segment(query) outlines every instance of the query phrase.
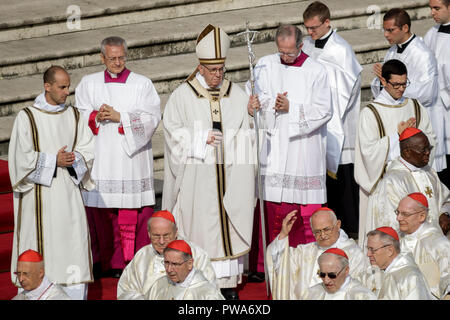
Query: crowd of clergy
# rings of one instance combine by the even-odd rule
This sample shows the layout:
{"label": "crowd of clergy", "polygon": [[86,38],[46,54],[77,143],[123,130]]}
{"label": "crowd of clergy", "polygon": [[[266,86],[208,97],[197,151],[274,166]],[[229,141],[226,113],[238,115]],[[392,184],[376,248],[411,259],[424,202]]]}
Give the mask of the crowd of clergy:
{"label": "crowd of clergy", "polygon": [[[274,36],[277,52],[253,61],[250,29],[247,35],[251,75],[244,88],[226,78],[225,63],[231,40],[222,27],[207,25],[196,39],[196,54],[199,62],[194,72],[171,93],[162,115],[159,97],[152,80],[126,68],[127,46],[125,39],[113,35],[104,39],[100,46],[100,58],[106,70],[84,76],[75,89],[75,106],[66,105],[71,75],[61,66],[52,66],[43,74],[44,90],[30,107],[23,108],[16,117],[9,146],[9,171],[14,193],[14,230],[11,279],[18,289],[17,300],[87,300],[88,284],[102,277],[118,277],[117,300],[239,300],[237,287],[244,281],[265,283],[273,300],[450,300],[450,156],[450,0],[429,0],[431,15],[436,23],[423,38],[413,33],[409,13],[397,7],[386,12],[383,18],[383,33],[390,46],[382,63],[374,64],[370,103],[361,107],[362,68],[351,46],[332,28],[331,13],[326,4],[315,0],[303,13],[303,24],[309,36],[305,37],[296,25],[281,25]],[[152,138],[161,121],[164,134],[164,175],[161,211],[155,211]]]}

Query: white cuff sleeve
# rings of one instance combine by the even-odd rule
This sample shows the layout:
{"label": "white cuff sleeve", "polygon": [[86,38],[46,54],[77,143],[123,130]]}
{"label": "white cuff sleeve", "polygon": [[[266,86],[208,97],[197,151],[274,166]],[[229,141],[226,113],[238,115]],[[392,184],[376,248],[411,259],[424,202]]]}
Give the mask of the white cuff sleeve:
{"label": "white cuff sleeve", "polygon": [[271,250],[272,259],[275,272],[277,272],[278,271],[281,259],[281,256],[286,246],[286,241],[288,241],[288,237],[283,238],[285,239],[280,240],[278,235],[273,241],[272,243]]}
{"label": "white cuff sleeve", "polygon": [[70,176],[73,182],[77,185],[79,185],[88,169],[87,168],[83,158],[80,153],[76,152],[74,152],[75,156],[75,160],[72,166],[75,171],[77,178],[75,179],[74,177]]}
{"label": "white cuff sleeve", "polygon": [[56,166],[56,155],[39,152],[38,158],[35,170],[30,173],[27,178],[31,182],[36,184],[40,184],[46,186],[50,188],[53,177]]}
{"label": "white cuff sleeve", "polygon": [[207,144],[206,143],[208,136],[208,134],[210,130],[206,130],[202,131],[198,131],[194,133],[194,135],[191,147],[191,152],[190,156],[197,159],[204,160],[206,156],[206,148]]}
{"label": "white cuff sleeve", "polygon": [[395,159],[400,156],[400,148],[399,137],[397,133],[396,133],[389,135],[390,144],[389,145],[389,151],[387,160],[390,161]]}

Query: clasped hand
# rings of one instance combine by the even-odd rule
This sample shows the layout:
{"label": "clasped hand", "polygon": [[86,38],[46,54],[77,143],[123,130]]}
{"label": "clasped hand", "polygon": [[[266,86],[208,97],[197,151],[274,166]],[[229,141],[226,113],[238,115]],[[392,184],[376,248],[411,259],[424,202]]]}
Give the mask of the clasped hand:
{"label": "clasped hand", "polygon": [[96,117],[97,121],[100,122],[107,120],[114,122],[120,122],[120,113],[114,110],[114,108],[106,104],[102,104]]}

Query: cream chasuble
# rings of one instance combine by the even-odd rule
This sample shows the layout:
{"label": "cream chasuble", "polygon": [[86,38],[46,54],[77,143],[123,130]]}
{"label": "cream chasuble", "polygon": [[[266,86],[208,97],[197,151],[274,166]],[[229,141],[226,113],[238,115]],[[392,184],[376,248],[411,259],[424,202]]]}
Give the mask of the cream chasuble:
{"label": "cream chasuble", "polygon": [[[398,59],[406,65],[407,69],[407,74],[410,84],[405,90],[404,97],[418,100],[426,110],[432,124],[433,130],[436,135],[435,160],[432,167],[439,172],[446,168],[444,137],[444,110],[436,104],[439,97],[439,90],[437,62],[433,54],[421,38],[413,34],[410,39],[406,42],[406,47],[402,53],[398,53],[396,45],[392,46],[387,52],[383,62],[393,59]],[[374,98],[378,97],[380,90],[380,82],[378,78],[372,80],[372,91]]]}
{"label": "cream chasuble", "polygon": [[359,63],[351,46],[334,30],[329,37],[323,49],[315,47],[315,41],[308,37],[304,38],[302,50],[311,57],[315,59],[325,67],[330,84],[332,96],[333,110],[333,115],[331,120],[327,124],[327,169],[330,175],[335,176],[339,164],[346,164],[354,162],[354,152],[357,124],[360,108],[361,84],[361,74],[362,68]]}
{"label": "cream chasuble", "polygon": [[[429,30],[425,36],[424,39],[425,44],[429,47],[436,57],[438,66],[439,86],[439,97],[436,104],[437,108],[443,112],[446,149],[446,153],[450,155],[450,114],[449,110],[450,106],[450,54],[449,56],[450,48],[450,33],[443,31],[444,26],[436,25]],[[445,26],[447,31],[449,24]]]}
{"label": "cream chasuble", "polygon": [[60,286],[51,282],[45,275],[40,285],[36,289],[29,291],[23,291],[10,300],[71,300],[69,296],[65,293],[64,289]]}
{"label": "cream chasuble", "polygon": [[306,293],[305,300],[377,300],[376,296],[368,289],[359,282],[359,281],[347,276],[345,282],[337,292],[333,293],[328,293],[325,289],[323,283],[319,283],[310,288]]}
{"label": "cream chasuble", "polygon": [[450,193],[447,187],[441,183],[435,170],[428,166],[422,168],[418,168],[409,164],[404,158],[399,157],[390,163],[383,178],[378,184],[375,190],[369,197],[366,220],[365,233],[383,226],[389,226],[399,231],[399,227],[396,218],[395,212],[401,199],[405,198],[409,193],[419,192],[423,194],[427,197],[429,207],[429,211],[427,221],[440,229],[439,224],[439,217],[441,213],[449,210],[450,200]]}
{"label": "cream chasuble", "polygon": [[163,277],[157,280],[151,288],[147,295],[146,300],[225,300],[220,291],[203,276],[202,272],[193,268],[183,283],[174,283],[166,276]]}
{"label": "cream chasuble", "polygon": [[[170,211],[174,214],[180,235],[205,249],[213,262],[231,259],[237,263],[237,258],[247,253],[250,247],[253,223],[253,212],[255,200],[255,156],[252,143],[253,130],[249,128],[249,117],[246,109],[248,97],[242,89],[225,79],[217,90],[211,89],[207,90],[198,80],[203,78],[198,74],[181,85],[172,93],[165,108],[163,120],[165,139],[165,162],[162,208]],[[223,134],[223,141],[217,148],[206,144],[207,133],[212,129],[221,130]],[[227,276],[239,276],[236,271]]]}
{"label": "cream chasuble", "polygon": [[[130,72],[125,82],[106,82],[106,71],[92,74],[83,77],[76,89],[75,94],[76,107],[82,112],[86,122],[93,122],[96,133],[94,137],[95,143],[95,159],[92,171],[92,176],[96,184],[96,188],[89,192],[83,192],[83,198],[86,206],[102,208],[123,208],[134,209],[154,205],[155,201],[153,182],[153,156],[151,139],[161,119],[160,100],[155,88],[151,80],[134,72]],[[98,111],[102,104],[108,104],[120,113],[121,123],[106,121],[97,124],[92,116],[92,112]]]}
{"label": "cream chasuble", "polygon": [[[9,146],[9,172],[14,194],[14,233],[11,266],[12,283],[16,283],[16,276],[12,273],[16,270],[17,258],[24,250],[32,249],[39,252],[44,258],[46,275],[53,283],[69,285],[82,284],[93,281],[89,230],[80,189],[91,189],[95,186],[90,179],[90,171],[94,156],[94,148],[92,134],[75,107],[53,106],[47,104],[44,93],[36,98],[34,105],[20,111],[15,119]],[[74,151],[76,160],[71,168],[56,167],[56,156],[59,149],[67,145],[66,151]]]}
{"label": "cream chasuble", "polygon": [[[281,65],[279,53],[262,57],[255,66],[255,90],[261,105],[260,129],[263,131],[260,155],[262,182],[264,186],[264,200],[280,203],[315,204],[322,204],[326,202],[326,153],[327,123],[331,119],[333,111],[330,86],[325,68],[312,58],[307,58],[301,67]],[[289,101],[289,112],[275,112],[274,108],[277,95],[285,92]],[[246,90],[250,93],[250,85],[247,81]]]}
{"label": "cream chasuble", "polygon": [[[427,113],[420,103],[416,104],[414,100],[402,98],[398,100],[394,100],[385,89],[383,90],[375,101],[362,109],[360,115],[356,140],[355,153],[355,179],[360,187],[360,206],[359,229],[358,243],[363,248],[366,229],[366,214],[368,202],[368,196],[373,192],[385,172],[386,168],[389,163],[400,155],[398,128],[398,123],[407,120],[412,117],[416,117],[416,126],[426,134],[432,147],[436,145],[434,133]],[[434,158],[434,151],[430,156],[430,163],[432,163]]]}
{"label": "cream chasuble", "polygon": [[[327,248],[319,247],[316,242],[300,245],[295,248],[289,247],[288,239],[286,238],[280,241],[278,237],[267,247],[266,260],[272,294],[274,300],[303,300],[310,287],[322,282],[317,273],[319,269],[317,259]],[[344,250],[349,257],[350,275],[357,280],[359,274],[363,274],[369,265],[369,261],[353,239],[348,238],[345,232],[341,228],[339,238],[331,247],[335,247]]]}
{"label": "cream chasuble", "polygon": [[425,222],[413,233],[408,235],[400,233],[401,239],[401,248],[402,252],[410,252],[413,256],[415,261],[425,277],[433,295],[439,299],[443,299],[450,290],[450,241],[442,233],[441,229],[433,226]]}
{"label": "cream chasuble", "polygon": [[[125,268],[119,280],[117,288],[117,300],[144,300],[152,285],[160,278],[166,275],[165,269],[163,263],[164,257],[157,252],[151,244],[140,249],[135,255],[133,259]],[[213,286],[217,286],[217,280],[209,258],[205,251],[191,242],[188,242],[193,254],[194,268],[201,271],[205,277]]]}

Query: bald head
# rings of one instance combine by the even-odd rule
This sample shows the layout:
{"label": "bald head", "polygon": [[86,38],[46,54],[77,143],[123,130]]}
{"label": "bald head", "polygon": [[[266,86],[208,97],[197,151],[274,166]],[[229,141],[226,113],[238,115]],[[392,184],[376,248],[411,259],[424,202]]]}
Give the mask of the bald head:
{"label": "bald head", "polygon": [[310,221],[311,228],[317,243],[321,247],[327,248],[332,246],[338,239],[340,235],[340,227],[341,225],[340,220],[338,220],[334,212],[326,210],[318,210],[311,216]]}
{"label": "bald head", "polygon": [[154,248],[158,253],[162,254],[164,249],[166,248],[169,243],[177,238],[177,229],[176,224],[164,218],[160,217],[153,217],[148,220],[147,228],[149,236],[151,243]]}
{"label": "bald head", "polygon": [[63,67],[59,66],[51,66],[44,72],[43,79],[44,85],[45,83],[52,84],[56,81],[56,76],[59,72],[60,73],[65,76],[69,76],[69,74],[67,72]]}

